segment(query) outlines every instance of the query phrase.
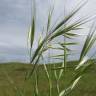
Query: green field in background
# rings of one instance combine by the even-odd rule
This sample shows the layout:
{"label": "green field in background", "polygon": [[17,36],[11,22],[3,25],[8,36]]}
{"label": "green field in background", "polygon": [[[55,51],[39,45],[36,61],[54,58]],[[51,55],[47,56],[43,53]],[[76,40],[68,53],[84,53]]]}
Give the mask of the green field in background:
{"label": "green field in background", "polygon": [[[14,63],[8,63],[4,64],[0,64],[0,96],[16,96],[16,90],[14,88],[16,85],[25,95],[26,96],[33,96],[34,88],[34,74],[30,79],[30,80],[25,81],[25,78],[26,72],[30,71],[32,67],[33,66],[28,64]],[[87,71],[87,72],[80,81],[73,91],[70,96],[96,96],[96,65],[94,65],[88,70]],[[47,94],[49,90],[48,80],[46,79],[46,75],[42,64],[39,68],[38,71],[39,77],[38,75],[39,81],[38,80],[39,86],[39,90],[40,96],[48,96],[48,94]],[[73,70],[74,68],[74,64],[77,62],[68,62],[70,63],[69,66],[72,66],[67,68],[66,74],[63,74],[63,75],[60,81],[60,90],[64,89],[69,83],[72,79],[73,74],[74,74]],[[56,83],[56,79],[55,81],[53,70],[50,71],[50,72],[52,80],[53,85],[52,92],[53,95],[51,96],[57,96]],[[4,72],[8,73],[8,74],[14,82],[14,84],[10,84],[6,75]],[[51,69],[53,65],[47,65],[49,70],[50,66],[51,66]],[[58,67],[61,64],[57,64]]]}

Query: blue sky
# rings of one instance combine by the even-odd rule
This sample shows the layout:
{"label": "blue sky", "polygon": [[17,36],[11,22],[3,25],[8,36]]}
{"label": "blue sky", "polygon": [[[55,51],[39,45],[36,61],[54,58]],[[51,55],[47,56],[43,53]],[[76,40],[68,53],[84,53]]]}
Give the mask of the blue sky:
{"label": "blue sky", "polygon": [[[27,40],[27,34],[29,30],[30,23],[32,11],[32,1],[30,0],[0,0],[0,62],[9,61],[28,61]],[[37,36],[42,29],[42,28],[46,23],[46,21],[48,10],[50,3],[51,0],[42,0],[42,3],[41,0],[36,0],[38,17],[37,18]],[[78,16],[82,16],[82,17],[87,15],[88,14],[96,14],[96,0],[89,0],[87,5],[82,9],[78,15]],[[64,14],[64,2],[65,0],[54,0],[55,2],[55,6],[54,15],[53,22],[60,16],[62,17]],[[74,5],[75,6],[77,4],[77,0],[67,0],[66,1],[67,12],[70,12]],[[82,41],[82,39],[79,39],[77,40]],[[54,4],[51,1],[51,4],[51,5]],[[38,38],[38,37],[39,36],[35,37]],[[79,1],[81,0],[78,0]]]}

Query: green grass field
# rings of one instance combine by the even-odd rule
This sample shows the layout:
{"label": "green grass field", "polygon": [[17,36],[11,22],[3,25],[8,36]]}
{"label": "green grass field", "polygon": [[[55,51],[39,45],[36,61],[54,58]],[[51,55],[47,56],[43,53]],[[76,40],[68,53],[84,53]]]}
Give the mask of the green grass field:
{"label": "green grass field", "polygon": [[[32,66],[32,65],[27,64],[15,63],[8,63],[6,64],[0,64],[0,96],[16,96],[16,91],[14,90],[14,86],[17,86],[25,95],[26,96],[33,96],[33,94],[32,94],[34,90],[34,74],[33,77],[29,80],[25,81],[25,77],[26,71],[30,70]],[[73,91],[70,96],[96,96],[96,65],[95,65],[91,67],[83,77]],[[49,87],[48,82],[46,78],[46,74],[45,73],[42,65],[41,64],[38,70],[39,75],[38,79],[39,77],[39,83],[38,81],[39,85],[39,90],[40,96],[44,96],[48,96],[48,94],[46,95],[46,92],[47,94],[49,90],[48,87]],[[60,88],[61,90],[69,84],[70,80],[71,80],[74,73],[73,72],[73,68],[75,67],[71,68],[72,67],[68,68],[66,74],[63,75],[60,82]],[[50,73],[51,73],[51,77],[53,85],[53,95],[51,96],[57,96],[56,84],[53,72],[53,70],[51,70]],[[13,79],[15,84],[10,84],[10,83],[7,78],[5,73],[3,72],[7,72],[9,76]],[[58,67],[61,64],[57,64]],[[49,69],[50,66],[48,65],[47,65]],[[71,62],[69,63],[73,64],[73,62]],[[50,65],[52,66],[54,65]]]}

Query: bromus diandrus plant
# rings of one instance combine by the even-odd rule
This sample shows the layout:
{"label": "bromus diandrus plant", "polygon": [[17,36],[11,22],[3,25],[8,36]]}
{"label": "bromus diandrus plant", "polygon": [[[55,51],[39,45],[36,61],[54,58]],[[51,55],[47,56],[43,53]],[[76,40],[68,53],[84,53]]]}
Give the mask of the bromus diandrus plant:
{"label": "bromus diandrus plant", "polygon": [[[54,72],[55,80],[56,80],[57,96],[67,96],[74,88],[78,82],[82,77],[83,75],[89,67],[93,64],[94,64],[94,61],[89,62],[91,58],[86,58],[86,57],[88,53],[92,47],[96,40],[96,35],[94,34],[96,29],[96,24],[94,23],[90,29],[89,34],[88,34],[84,43],[84,45],[80,54],[80,58],[76,67],[74,70],[75,75],[74,76],[68,86],[62,90],[60,88],[60,80],[62,76],[62,75],[66,74],[67,66],[67,58],[70,54],[71,56],[71,50],[69,47],[69,46],[78,45],[78,42],[70,42],[67,40],[65,39],[72,39],[76,37],[77,36],[79,37],[78,33],[73,33],[77,30],[83,29],[80,26],[94,19],[94,17],[87,16],[83,18],[79,18],[79,19],[72,22],[70,21],[74,19],[74,17],[79,11],[87,2],[88,1],[81,2],[66,16],[64,16],[63,20],[59,21],[59,23],[55,23],[55,24],[51,26],[52,16],[54,10],[54,6],[49,12],[48,18],[45,30],[42,32],[45,34],[46,32],[46,35],[43,36],[43,34],[41,34],[40,39],[39,39],[37,48],[35,50],[33,49],[35,36],[36,30],[36,16],[37,18],[36,11],[36,4],[35,0],[33,0],[33,8],[32,21],[30,30],[29,34],[29,38],[30,56],[30,63],[33,64],[32,70],[29,71],[31,72],[28,72],[26,79],[30,79],[33,75],[35,72],[35,85],[34,90],[35,90],[33,94],[32,95],[34,94],[34,96],[40,96],[39,92],[38,83],[38,77],[39,73],[37,73],[37,70],[39,70],[39,61],[42,60],[43,62],[44,68],[49,84],[49,93],[46,93],[46,96],[53,96],[52,93],[52,81],[50,72],[48,72],[48,69],[45,63],[45,59],[44,55],[49,49],[61,51],[64,53],[62,54],[57,55],[53,56],[50,56],[50,58],[56,57],[54,58],[57,59],[63,60],[62,63],[63,64],[59,67],[56,67],[54,63],[53,69],[52,67],[50,70],[52,70]],[[53,41],[57,38],[61,38],[62,37],[66,38],[60,42],[58,42],[56,43],[58,47],[56,47],[55,48],[54,43],[51,44],[50,42],[55,42]],[[59,75],[58,73],[57,71],[59,71]]]}

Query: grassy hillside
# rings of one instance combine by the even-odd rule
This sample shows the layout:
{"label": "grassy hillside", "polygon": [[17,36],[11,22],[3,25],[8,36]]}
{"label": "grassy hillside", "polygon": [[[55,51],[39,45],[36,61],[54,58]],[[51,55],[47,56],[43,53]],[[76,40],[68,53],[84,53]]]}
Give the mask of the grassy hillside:
{"label": "grassy hillside", "polygon": [[[26,96],[33,96],[32,94],[34,90],[34,74],[33,77],[29,80],[25,81],[25,77],[26,71],[30,70],[32,66],[33,65],[26,64],[12,63],[8,63],[6,64],[0,64],[0,96],[16,96],[16,92],[14,88],[16,85],[25,95]],[[95,65],[91,67],[83,77],[78,84],[74,90],[71,94],[70,96],[96,96],[96,65]],[[40,88],[39,92],[42,94],[39,96],[46,96],[46,94],[49,90],[48,87],[48,85],[49,87],[48,82],[46,78],[45,71],[44,73],[43,67],[41,64],[38,70],[39,76],[39,90]],[[66,73],[66,74],[63,75],[60,82],[61,84],[60,89],[62,89],[69,84],[70,80],[71,80],[74,73],[73,72],[73,68],[75,67],[68,67],[68,69]],[[57,96],[57,92],[55,88],[56,88],[56,84],[54,76],[53,70],[50,71],[53,85],[53,93],[54,95],[52,96]],[[7,76],[5,72],[9,73],[8,74],[13,80],[15,84],[11,84],[8,80]],[[70,64],[72,64],[76,62],[74,62],[70,62]],[[50,66],[51,65],[47,65],[49,69]],[[61,64],[57,64],[58,67]],[[53,66],[52,64],[51,66]]]}

